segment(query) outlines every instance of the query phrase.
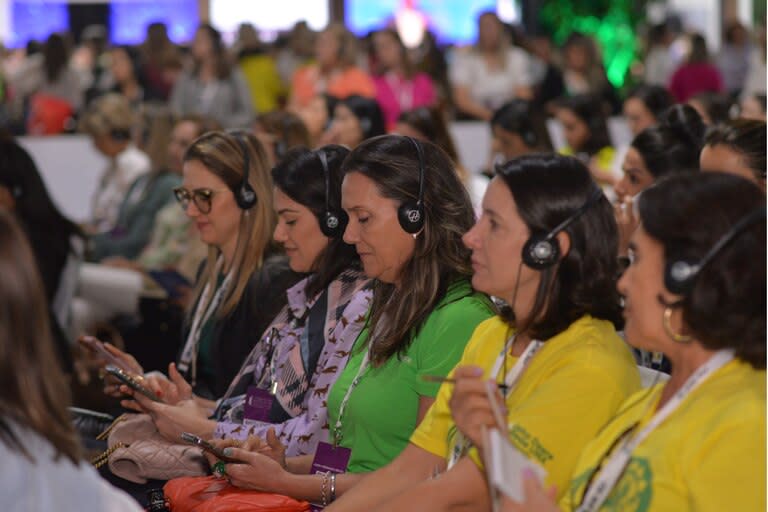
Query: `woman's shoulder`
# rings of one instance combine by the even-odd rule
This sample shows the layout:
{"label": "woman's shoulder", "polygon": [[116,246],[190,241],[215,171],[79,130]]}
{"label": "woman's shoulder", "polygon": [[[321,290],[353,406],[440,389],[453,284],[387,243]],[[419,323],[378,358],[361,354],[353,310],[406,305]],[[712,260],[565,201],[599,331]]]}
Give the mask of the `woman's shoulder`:
{"label": "woman's shoulder", "polygon": [[494,305],[487,295],[473,290],[468,280],[461,279],[453,282],[427,319],[425,325],[425,330],[439,330],[446,333],[450,332],[463,333],[468,330],[472,332],[479,323],[495,315]]}
{"label": "woman's shoulder", "polygon": [[258,268],[254,270],[249,279],[249,288],[262,287],[276,281],[283,281],[287,283],[286,289],[300,281],[305,275],[297,273],[291,270],[288,259],[284,254],[277,252],[270,252],[264,259],[262,265]]}
{"label": "woman's shoulder", "polygon": [[4,509],[13,510],[39,510],[46,509],[55,503],[57,510],[94,510],[137,511],[141,510],[129,496],[106,483],[86,461],[80,461],[77,465],[64,456],[56,456],[53,447],[46,439],[32,431],[12,422],[3,421],[9,429],[30,455],[31,459],[8,446],[5,442],[0,441],[0,452],[3,462],[0,466],[0,493],[3,497]]}

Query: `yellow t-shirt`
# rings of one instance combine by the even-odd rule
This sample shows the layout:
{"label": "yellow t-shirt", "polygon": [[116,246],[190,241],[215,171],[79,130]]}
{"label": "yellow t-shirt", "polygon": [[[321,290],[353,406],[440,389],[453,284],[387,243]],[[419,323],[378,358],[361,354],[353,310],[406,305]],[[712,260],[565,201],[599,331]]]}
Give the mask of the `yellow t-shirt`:
{"label": "yellow t-shirt", "polygon": [[[511,442],[520,450],[547,470],[547,485],[555,484],[560,491],[566,489],[581,450],[615,414],[621,404],[640,387],[639,374],[629,348],[618,335],[610,322],[585,316],[570,325],[567,329],[549,340],[541,347],[506,399]],[[440,457],[449,457],[456,440],[456,428],[451,416],[449,401],[453,388],[449,383],[441,387],[435,402],[411,438],[412,443]],[[497,316],[480,324],[476,329],[458,365],[475,365],[484,369],[484,379],[492,378],[491,371],[511,332],[507,323]],[[481,464],[475,448],[468,452],[475,462]],[[505,379],[501,370],[496,379],[501,382]],[[507,370],[514,365],[515,359],[509,359]]]}
{"label": "yellow t-shirt", "polygon": [[[636,448],[627,468],[600,510],[623,512],[674,511],[720,512],[727,511],[749,512],[766,510],[766,372],[752,369],[748,364],[734,360],[713,374],[688,396],[684,402]],[[577,464],[570,490],[561,501],[561,508],[566,511],[575,510],[581,502],[587,483],[597,466],[605,463],[607,453],[621,435],[639,421],[636,433],[645,426],[655,412],[663,383],[630,397],[617,415],[585,449]]]}

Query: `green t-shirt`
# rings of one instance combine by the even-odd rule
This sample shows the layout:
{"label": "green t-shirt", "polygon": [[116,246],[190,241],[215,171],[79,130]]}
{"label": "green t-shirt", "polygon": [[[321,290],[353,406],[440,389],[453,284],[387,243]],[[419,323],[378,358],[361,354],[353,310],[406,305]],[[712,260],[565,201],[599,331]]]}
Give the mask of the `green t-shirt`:
{"label": "green t-shirt", "polygon": [[[451,285],[401,359],[393,356],[383,365],[375,369],[368,367],[349,399],[342,421],[340,445],[352,449],[348,469],[350,473],[369,472],[385,466],[405,448],[416,425],[419,396],[435,397],[441,384],[422,381],[422,375],[446,375],[458,362],[476,326],[493,315],[492,303],[485,295],[473,291],[468,281],[460,280]],[[360,334],[346,367],[332,388],[328,397],[328,410],[331,439],[341,403],[364,358],[368,335],[367,327]]]}

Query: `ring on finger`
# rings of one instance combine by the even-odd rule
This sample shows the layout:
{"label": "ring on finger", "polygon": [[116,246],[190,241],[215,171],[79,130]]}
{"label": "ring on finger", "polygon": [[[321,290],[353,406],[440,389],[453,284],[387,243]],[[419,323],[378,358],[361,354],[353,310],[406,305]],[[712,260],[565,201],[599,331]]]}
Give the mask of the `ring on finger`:
{"label": "ring on finger", "polygon": [[212,470],[214,474],[221,478],[222,477],[227,477],[228,480],[228,476],[226,472],[226,466],[224,462],[222,461],[217,461],[213,466]]}

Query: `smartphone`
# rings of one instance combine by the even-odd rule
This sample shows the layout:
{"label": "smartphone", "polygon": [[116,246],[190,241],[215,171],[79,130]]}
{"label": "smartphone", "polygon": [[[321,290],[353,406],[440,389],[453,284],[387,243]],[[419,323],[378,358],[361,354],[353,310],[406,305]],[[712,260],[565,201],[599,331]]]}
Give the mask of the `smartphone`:
{"label": "smartphone", "polygon": [[108,365],[104,368],[106,372],[113,376],[132,389],[142,394],[151,400],[162,403],[162,400],[150,389],[141,383],[138,376],[113,365]]}
{"label": "smartphone", "polygon": [[191,287],[192,285],[188,279],[176,271],[167,271],[153,270],[148,272],[151,278],[162,288],[166,291],[171,299],[179,298],[179,288],[187,287]]}
{"label": "smartphone", "polygon": [[184,431],[181,435],[181,439],[186,442],[197,446],[221,460],[227,463],[241,463],[242,461],[225,455],[222,451],[198,436]]}
{"label": "smartphone", "polygon": [[92,336],[82,336],[78,339],[80,343],[92,351],[100,355],[107,363],[112,365],[125,371],[130,371],[125,362],[122,361],[115,356],[106,349],[103,342]]}

